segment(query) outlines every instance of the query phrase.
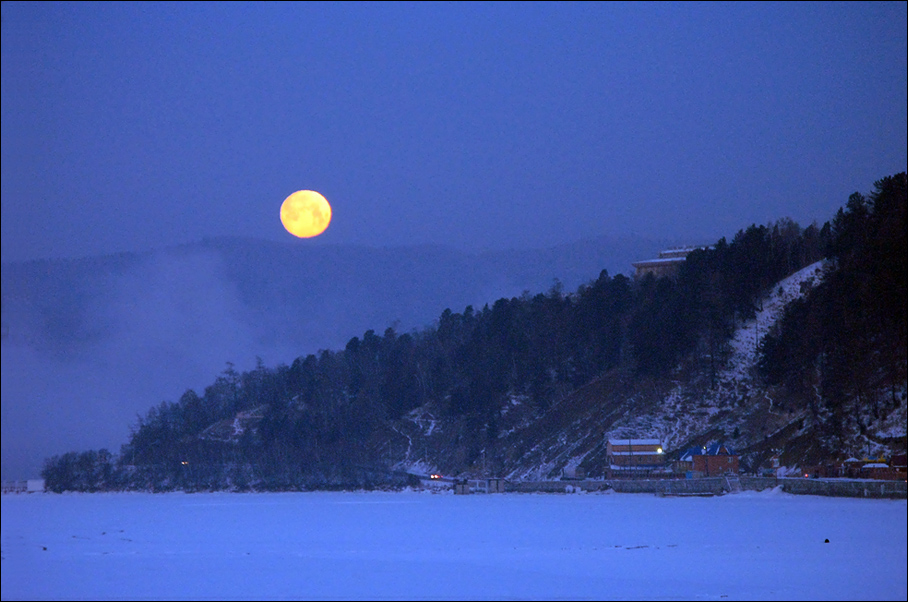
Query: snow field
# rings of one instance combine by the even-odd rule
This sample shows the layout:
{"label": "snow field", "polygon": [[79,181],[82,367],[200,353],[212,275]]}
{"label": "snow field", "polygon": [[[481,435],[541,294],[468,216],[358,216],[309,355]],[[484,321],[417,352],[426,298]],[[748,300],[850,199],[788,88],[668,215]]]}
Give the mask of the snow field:
{"label": "snow field", "polygon": [[5,495],[2,501],[2,599],[173,599],[497,599],[755,599],[906,599],[906,501],[791,496],[777,491],[752,492],[709,498],[664,498],[640,494],[509,494],[461,496],[410,491],[402,492],[231,494],[62,494]]}

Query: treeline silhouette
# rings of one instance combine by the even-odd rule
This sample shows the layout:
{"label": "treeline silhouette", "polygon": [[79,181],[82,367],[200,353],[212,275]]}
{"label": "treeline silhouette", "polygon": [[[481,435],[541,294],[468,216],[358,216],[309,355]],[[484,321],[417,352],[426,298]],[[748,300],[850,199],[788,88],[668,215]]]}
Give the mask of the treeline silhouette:
{"label": "treeline silhouette", "polygon": [[498,438],[500,410],[512,396],[522,396],[539,415],[576,389],[610,372],[626,379],[661,378],[686,368],[714,383],[736,326],[755,315],[761,297],[784,277],[825,257],[832,270],[820,287],[793,306],[763,345],[762,375],[770,382],[800,392],[833,434],[846,425],[848,415],[880,386],[890,386],[894,397],[905,390],[905,298],[906,278],[905,173],[880,180],[870,196],[853,195],[831,223],[802,227],[788,219],[739,231],[733,239],[691,252],[672,278],[611,276],[606,272],[569,294],[556,281],[547,292],[500,299],[479,309],[444,310],[433,325],[410,333],[368,331],[350,339],[343,350],[324,350],[271,369],[259,362],[256,369],[238,374],[230,364],[201,395],[190,389],[175,403],[163,402],[139,419],[117,457],[105,450],[66,454],[47,459],[42,474],[49,490],[284,490],[405,485],[408,478],[389,469],[403,457],[378,444],[403,415],[430,402],[449,420],[461,423],[472,438],[452,445],[467,445],[466,464],[477,461],[478,441]]}

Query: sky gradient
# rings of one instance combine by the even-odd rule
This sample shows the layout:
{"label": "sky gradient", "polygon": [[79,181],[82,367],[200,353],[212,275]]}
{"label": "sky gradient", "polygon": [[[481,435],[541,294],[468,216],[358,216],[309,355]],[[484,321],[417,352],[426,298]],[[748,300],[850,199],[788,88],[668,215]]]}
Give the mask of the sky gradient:
{"label": "sky gradient", "polygon": [[[289,3],[39,3],[2,2],[2,258],[3,262],[139,251],[228,234],[308,245],[345,244],[384,246],[436,243],[467,250],[541,247],[603,235],[638,235],[709,243],[747,227],[789,217],[803,225],[829,220],[853,191],[869,192],[876,179],[906,170],[908,80],[906,3]],[[283,230],[278,214],[282,200],[299,188],[318,190],[333,204],[333,222],[319,238],[299,241]]]}

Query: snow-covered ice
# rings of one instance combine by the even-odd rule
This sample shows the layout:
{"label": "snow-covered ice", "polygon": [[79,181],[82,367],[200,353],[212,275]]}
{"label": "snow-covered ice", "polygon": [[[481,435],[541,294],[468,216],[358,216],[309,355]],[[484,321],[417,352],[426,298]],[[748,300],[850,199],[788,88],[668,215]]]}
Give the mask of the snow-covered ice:
{"label": "snow-covered ice", "polygon": [[2,599],[162,599],[663,599],[708,600],[906,599],[906,501],[794,496],[777,491],[749,492],[710,498],[665,498],[640,494],[510,494],[461,496],[408,491],[402,492],[143,494],[139,493],[5,495],[2,500]]}

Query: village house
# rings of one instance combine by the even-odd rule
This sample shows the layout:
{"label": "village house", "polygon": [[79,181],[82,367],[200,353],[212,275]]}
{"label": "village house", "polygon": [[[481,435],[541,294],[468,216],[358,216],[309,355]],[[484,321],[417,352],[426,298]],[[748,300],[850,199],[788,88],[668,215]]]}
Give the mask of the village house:
{"label": "village house", "polygon": [[895,454],[888,461],[883,457],[859,459],[852,457],[844,461],[839,475],[848,478],[884,480],[906,480],[906,454]]}
{"label": "village house", "polygon": [[586,478],[587,474],[585,469],[578,466],[572,467],[566,467],[562,469],[561,478],[563,480],[581,480]]}
{"label": "village house", "polygon": [[642,476],[651,472],[665,470],[665,457],[660,439],[607,439],[606,457],[608,465],[609,478],[616,476]]}
{"label": "village house", "polygon": [[843,461],[842,472],[843,476],[847,478],[861,478],[861,469],[865,463],[865,462],[857,458],[851,457]]}
{"label": "village house", "polygon": [[459,479],[454,481],[454,494],[487,493],[505,493],[505,480],[502,478],[495,478],[467,479]]}
{"label": "village house", "polygon": [[894,480],[895,476],[890,469],[889,465],[884,462],[868,462],[861,467],[861,477],[863,478],[883,480]]}
{"label": "village house", "polygon": [[641,278],[651,273],[655,277],[674,277],[677,273],[678,267],[685,261],[688,254],[697,249],[704,249],[709,247],[683,247],[685,248],[669,249],[659,253],[659,258],[634,262],[631,264],[635,269],[635,278]]}
{"label": "village house", "polygon": [[693,447],[682,452],[677,460],[672,463],[673,472],[686,474],[692,472],[693,468],[693,456],[700,454],[705,452],[705,448],[697,447]]}
{"label": "village house", "polygon": [[865,463],[861,468],[861,478],[881,480],[905,480],[906,476],[904,463],[905,455],[900,456],[896,455],[891,457],[888,462],[882,457],[876,460]]}
{"label": "village house", "polygon": [[28,493],[45,492],[45,479],[29,479],[27,480],[6,480],[2,481],[2,493]]}
{"label": "village house", "polygon": [[692,477],[709,477],[722,476],[728,474],[738,474],[739,468],[739,457],[733,449],[723,443],[714,443],[706,447],[700,448],[699,453],[692,454]]}

